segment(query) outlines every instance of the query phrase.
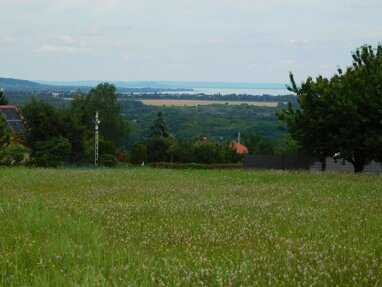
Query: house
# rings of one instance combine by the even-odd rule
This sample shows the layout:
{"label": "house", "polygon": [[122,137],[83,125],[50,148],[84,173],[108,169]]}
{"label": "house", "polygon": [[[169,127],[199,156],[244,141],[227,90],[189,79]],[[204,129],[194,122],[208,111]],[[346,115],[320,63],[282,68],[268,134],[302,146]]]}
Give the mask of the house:
{"label": "house", "polygon": [[22,143],[25,139],[24,135],[26,131],[26,126],[24,118],[22,116],[20,111],[17,106],[13,105],[0,105],[0,117],[5,116],[7,126],[11,128],[14,133],[13,140],[15,142]]}
{"label": "house", "polygon": [[205,145],[207,145],[211,143],[207,138],[208,137],[203,137],[203,138],[198,140],[198,141],[195,142],[194,146],[199,147]]}
{"label": "house", "polygon": [[246,146],[235,141],[232,141],[230,142],[228,147],[233,150],[237,151],[237,153],[242,154],[247,154],[249,152],[247,147]]}

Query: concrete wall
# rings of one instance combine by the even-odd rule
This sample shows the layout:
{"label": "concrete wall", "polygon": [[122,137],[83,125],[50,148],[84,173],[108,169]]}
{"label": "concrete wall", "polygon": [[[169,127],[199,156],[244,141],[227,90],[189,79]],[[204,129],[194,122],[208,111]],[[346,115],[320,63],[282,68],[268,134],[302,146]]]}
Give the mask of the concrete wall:
{"label": "concrete wall", "polygon": [[[306,156],[294,156],[272,155],[246,155],[244,161],[244,166],[247,168],[270,169],[300,170],[308,170],[321,171],[321,163],[316,159],[312,157]],[[355,172],[352,164],[348,162],[342,163],[342,160],[338,160],[336,161],[332,158],[327,157],[326,160],[326,171],[341,172]],[[382,167],[381,163],[373,161],[365,167],[364,172],[373,173],[382,173]]]}

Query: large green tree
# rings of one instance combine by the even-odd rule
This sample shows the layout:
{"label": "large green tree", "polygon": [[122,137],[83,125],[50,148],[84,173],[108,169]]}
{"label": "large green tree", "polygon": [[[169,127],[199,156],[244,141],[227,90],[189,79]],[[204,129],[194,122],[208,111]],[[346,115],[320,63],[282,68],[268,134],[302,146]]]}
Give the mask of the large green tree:
{"label": "large green tree", "polygon": [[129,127],[122,114],[121,106],[117,99],[116,88],[114,85],[107,83],[102,83],[90,90],[88,94],[86,95],[79,93],[79,94],[72,103],[71,110],[88,130],[88,137],[91,138],[94,134],[94,121],[96,112],[98,111],[100,120],[101,121],[99,130],[101,138],[113,142],[117,148],[123,146],[129,131]]}
{"label": "large green tree", "polygon": [[[85,130],[73,113],[69,110],[60,110],[47,103],[40,101],[33,100],[22,108],[23,114],[28,124],[28,129],[26,134],[27,138],[27,144],[32,150],[32,156],[39,159],[34,161],[36,165],[49,166],[56,166],[64,161],[78,162],[83,161],[86,154]],[[64,147],[61,152],[59,150]]]}
{"label": "large green tree", "polygon": [[298,95],[299,108],[293,109],[290,104],[288,109],[283,110],[278,114],[279,118],[285,121],[293,138],[297,140],[306,151],[323,159],[327,156],[332,156],[336,153],[338,157],[351,163],[354,167],[354,172],[362,172],[366,164],[374,159],[381,160],[382,132],[382,45],[380,44],[375,48],[366,45],[359,48],[353,53],[353,64],[344,71],[338,68],[338,73],[329,79],[319,76],[314,80],[310,77],[298,87],[291,74],[291,85],[289,89]]}

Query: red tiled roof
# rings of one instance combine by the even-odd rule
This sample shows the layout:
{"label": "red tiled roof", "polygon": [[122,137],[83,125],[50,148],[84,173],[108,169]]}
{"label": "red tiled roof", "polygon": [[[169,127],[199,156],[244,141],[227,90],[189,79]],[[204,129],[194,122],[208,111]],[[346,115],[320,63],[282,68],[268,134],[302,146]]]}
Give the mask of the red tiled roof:
{"label": "red tiled roof", "polygon": [[16,108],[16,105],[0,105],[0,108]]}
{"label": "red tiled roof", "polygon": [[233,150],[237,151],[237,153],[242,154],[248,153],[249,152],[247,147],[246,146],[235,141],[231,141],[230,145],[229,143],[229,148]]}

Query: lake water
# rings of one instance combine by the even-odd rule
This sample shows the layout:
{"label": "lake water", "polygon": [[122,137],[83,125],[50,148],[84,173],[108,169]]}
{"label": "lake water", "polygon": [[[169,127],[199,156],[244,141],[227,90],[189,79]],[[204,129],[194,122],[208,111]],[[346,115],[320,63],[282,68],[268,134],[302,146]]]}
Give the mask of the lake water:
{"label": "lake water", "polygon": [[166,92],[164,93],[173,94],[199,94],[203,93],[209,95],[219,94],[224,95],[236,94],[238,95],[242,94],[251,95],[271,95],[275,96],[282,95],[286,95],[293,94],[286,89],[239,89],[211,88],[194,88],[193,91],[184,91],[186,92],[172,91]]}

